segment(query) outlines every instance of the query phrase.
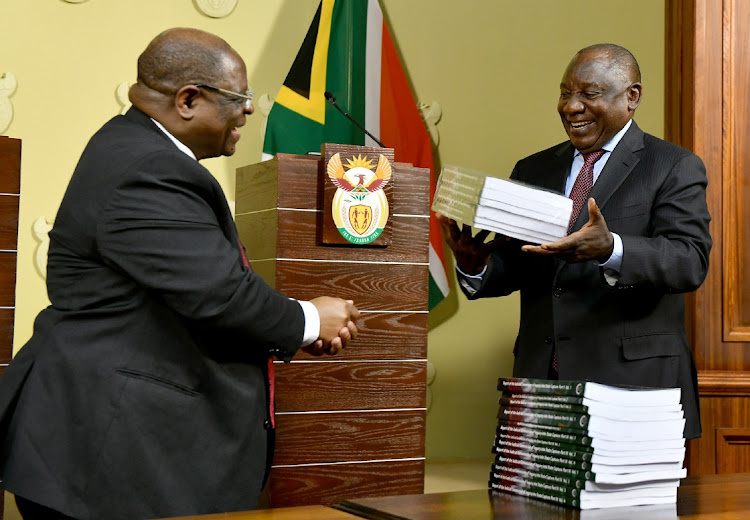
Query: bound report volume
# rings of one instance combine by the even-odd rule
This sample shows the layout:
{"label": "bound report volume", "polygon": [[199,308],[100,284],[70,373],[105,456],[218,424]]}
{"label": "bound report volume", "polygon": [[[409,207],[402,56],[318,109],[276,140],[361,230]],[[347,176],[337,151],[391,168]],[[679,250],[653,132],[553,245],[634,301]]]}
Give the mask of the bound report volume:
{"label": "bound report volume", "polygon": [[438,179],[432,207],[433,211],[443,214],[462,224],[466,224],[479,229],[483,229],[528,242],[537,244],[556,241],[566,236],[568,224],[572,213],[572,200],[562,195],[518,182],[494,177],[475,171],[453,165],[445,165]]}

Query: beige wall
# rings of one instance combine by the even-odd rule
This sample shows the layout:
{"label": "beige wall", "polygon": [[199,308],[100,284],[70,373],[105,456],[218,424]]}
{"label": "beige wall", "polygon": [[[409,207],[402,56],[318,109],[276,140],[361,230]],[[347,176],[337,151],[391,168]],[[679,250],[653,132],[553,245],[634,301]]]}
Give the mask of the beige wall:
{"label": "beige wall", "polygon": [[[114,94],[118,84],[135,80],[135,60],[150,39],[168,26],[190,26],[212,31],[227,39],[246,59],[251,82],[257,93],[277,93],[317,6],[318,0],[241,0],[228,18],[212,19],[199,13],[191,0],[91,0],[77,4],[56,0],[1,0],[0,5],[0,72],[12,72],[19,85],[11,99],[16,116],[4,134],[23,139],[22,179],[15,349],[29,339],[35,314],[47,304],[44,283],[32,264],[37,244],[30,230],[39,216],[52,220],[80,153],[91,134],[121,109]],[[517,159],[565,139],[555,108],[559,81],[566,63],[577,49],[602,40],[621,44],[632,50],[641,63],[646,95],[636,118],[643,129],[661,136],[663,125],[663,92],[664,0],[613,0],[594,2],[578,0],[384,0],[382,4],[419,101],[437,101],[443,108],[438,159],[507,177]],[[517,297],[469,303],[458,295],[454,294],[432,313],[428,355],[437,375],[430,387],[431,407],[428,417],[427,458],[488,457],[497,408],[496,379],[511,372],[511,350],[518,320]],[[248,119],[236,156],[205,161],[233,200],[235,167],[260,160],[262,118],[258,114]]]}

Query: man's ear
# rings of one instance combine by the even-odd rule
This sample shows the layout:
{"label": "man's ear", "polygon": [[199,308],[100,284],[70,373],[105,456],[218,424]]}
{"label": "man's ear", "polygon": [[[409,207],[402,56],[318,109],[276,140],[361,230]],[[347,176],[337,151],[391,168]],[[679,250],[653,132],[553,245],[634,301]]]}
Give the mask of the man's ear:
{"label": "man's ear", "polygon": [[634,112],[639,105],[641,101],[642,95],[642,85],[639,81],[631,85],[628,89],[627,93],[628,97],[628,107],[631,112]]}
{"label": "man's ear", "polygon": [[174,100],[174,106],[176,111],[181,118],[185,120],[189,120],[193,118],[195,114],[196,105],[200,103],[201,99],[201,93],[199,88],[193,85],[186,85],[179,89],[175,95]]}

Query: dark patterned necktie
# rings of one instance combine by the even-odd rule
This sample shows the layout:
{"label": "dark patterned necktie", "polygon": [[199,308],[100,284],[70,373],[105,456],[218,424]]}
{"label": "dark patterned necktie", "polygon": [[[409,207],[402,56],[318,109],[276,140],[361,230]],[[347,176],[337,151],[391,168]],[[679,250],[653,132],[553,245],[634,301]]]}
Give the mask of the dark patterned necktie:
{"label": "dark patterned necktie", "polygon": [[606,150],[601,150],[583,155],[584,159],[584,163],[572,188],[569,196],[573,201],[573,209],[567,233],[570,234],[580,212],[587,200],[591,189],[593,185],[593,177],[594,165],[604,154]]}
{"label": "dark patterned necktie", "polygon": [[[275,428],[275,376],[273,360],[273,356],[268,356],[267,368],[269,388],[269,414],[272,428]],[[244,247],[238,237],[238,242],[244,266],[248,268],[252,273],[252,269],[246,256]]]}
{"label": "dark patterned necktie", "polygon": [[[573,201],[573,209],[569,223],[567,234],[570,234],[581,210],[588,199],[588,196],[593,185],[593,177],[594,165],[604,154],[606,150],[600,150],[583,155],[584,163],[574,183],[569,196]],[[556,350],[553,346],[552,369],[556,374],[558,370]]]}

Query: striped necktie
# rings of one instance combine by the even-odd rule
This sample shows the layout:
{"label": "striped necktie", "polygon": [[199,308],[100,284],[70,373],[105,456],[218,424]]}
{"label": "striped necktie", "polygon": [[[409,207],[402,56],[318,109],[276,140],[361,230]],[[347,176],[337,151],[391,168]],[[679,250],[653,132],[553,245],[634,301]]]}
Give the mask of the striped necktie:
{"label": "striped necktie", "polygon": [[584,207],[593,184],[593,177],[594,165],[604,154],[606,150],[601,150],[583,155],[584,159],[584,163],[574,183],[569,196],[573,201],[573,209],[567,232],[570,235],[581,209]]}

